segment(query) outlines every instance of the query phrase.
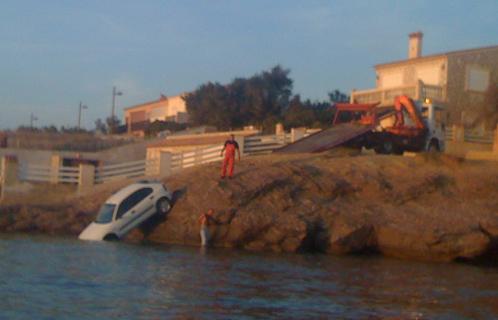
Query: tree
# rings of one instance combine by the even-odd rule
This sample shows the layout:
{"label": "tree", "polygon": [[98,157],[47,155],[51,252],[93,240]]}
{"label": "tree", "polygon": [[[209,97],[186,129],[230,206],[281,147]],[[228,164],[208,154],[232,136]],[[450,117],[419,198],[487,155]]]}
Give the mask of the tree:
{"label": "tree", "polygon": [[201,86],[194,92],[187,95],[184,98],[191,121],[196,125],[212,125],[222,129],[230,128],[232,124],[232,116],[227,104],[229,95],[227,88],[217,83],[214,84],[209,82]]}
{"label": "tree", "polygon": [[95,122],[96,128],[96,132],[99,133],[103,134],[107,134],[108,130],[107,126],[103,120],[101,119],[97,119]]}
{"label": "tree", "polygon": [[118,127],[119,125],[120,127],[121,121],[121,120],[117,118],[118,117],[114,115],[113,117],[107,117],[106,120],[107,126],[110,128],[112,124],[112,119],[114,119],[114,128]]}
{"label": "tree", "polygon": [[61,133],[77,133],[78,131],[78,127],[74,126],[75,127],[69,127],[61,126],[61,130],[60,128]]}
{"label": "tree", "polygon": [[343,93],[336,89],[332,92],[330,92],[328,93],[330,100],[333,104],[338,103],[348,103],[350,100],[350,96],[347,96],[349,95]]}
{"label": "tree", "polygon": [[306,103],[302,103],[298,94],[291,99],[290,103],[290,107],[284,111],[283,116],[283,123],[286,130],[297,127],[311,127],[317,118],[313,109],[310,105],[311,104],[308,100]]}
{"label": "tree", "polygon": [[[251,102],[245,106],[245,113],[249,114],[253,124],[261,125],[265,128],[274,123],[267,118],[280,118],[284,110],[289,107],[289,99],[292,93],[292,85],[293,81],[288,77],[290,70],[284,70],[281,66],[277,65],[269,72],[264,72],[260,75],[256,75],[249,80],[248,88],[246,92],[246,97]],[[266,128],[266,130],[272,130],[272,128]]]}
{"label": "tree", "polygon": [[53,133],[57,133],[58,131],[57,127],[56,126],[52,124],[53,125],[43,127],[42,130],[46,132]]}
{"label": "tree", "polygon": [[288,77],[289,71],[276,66],[269,72],[265,71],[248,79],[242,78],[235,79],[231,84],[224,86],[217,83],[208,83],[201,86],[194,92],[184,97],[191,121],[196,125],[206,124],[215,126],[221,130],[231,129],[247,125],[269,126],[280,119],[284,110],[289,107],[289,97],[291,96],[292,80]]}
{"label": "tree", "polygon": [[314,102],[312,106],[315,116],[315,123],[311,126],[314,128],[325,128],[330,127],[333,123],[336,111],[336,108],[328,102]]}

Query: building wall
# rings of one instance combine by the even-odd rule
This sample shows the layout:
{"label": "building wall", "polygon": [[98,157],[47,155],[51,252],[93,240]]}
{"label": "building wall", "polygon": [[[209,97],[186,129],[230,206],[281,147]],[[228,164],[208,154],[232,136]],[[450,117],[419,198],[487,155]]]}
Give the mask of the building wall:
{"label": "building wall", "polygon": [[134,123],[148,120],[152,122],[157,120],[162,121],[173,121],[181,123],[185,123],[188,122],[188,118],[183,115],[187,113],[185,101],[183,100],[181,95],[168,98],[162,95],[161,95],[159,99],[160,100],[124,109],[125,115],[125,124]]}
{"label": "building wall", "polygon": [[130,119],[125,123],[132,123],[141,122],[146,120],[146,111],[144,110],[140,110],[138,111],[134,111],[129,113],[129,116],[126,117],[126,119]]}
{"label": "building wall", "polygon": [[159,106],[152,109],[150,115],[150,121],[153,122],[157,120],[162,121],[166,121],[168,111],[168,107],[167,105],[165,106]]}
{"label": "building wall", "polygon": [[376,89],[385,89],[403,86],[413,86],[420,80],[425,84],[442,86],[446,85],[446,56],[439,56],[429,59],[417,59],[409,60],[403,63],[395,64],[391,66],[376,67],[377,74]]}
{"label": "building wall", "polygon": [[177,116],[178,113],[187,113],[186,104],[184,100],[183,100],[181,96],[174,96],[176,97],[171,97],[169,100],[169,109],[167,115],[168,117],[173,116]]}
{"label": "building wall", "polygon": [[475,68],[481,70],[489,70],[489,86],[498,86],[498,47],[494,47],[453,53],[448,54],[448,80],[446,106],[448,113],[448,123],[457,124],[469,125],[477,116],[485,95],[485,91],[480,91],[470,90],[467,85],[469,68]]}

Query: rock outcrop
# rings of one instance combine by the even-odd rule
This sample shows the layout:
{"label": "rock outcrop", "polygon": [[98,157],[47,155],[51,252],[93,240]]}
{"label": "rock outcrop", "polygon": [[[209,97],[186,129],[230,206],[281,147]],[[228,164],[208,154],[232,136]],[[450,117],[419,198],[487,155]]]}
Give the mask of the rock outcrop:
{"label": "rock outcrop", "polygon": [[[498,188],[498,169],[494,163],[472,163],[437,154],[421,154],[414,157],[405,157],[352,154],[338,150],[330,153],[314,155],[274,155],[247,157],[236,165],[234,180],[219,179],[219,164],[209,164],[188,169],[163,180],[174,193],[174,207],[165,220],[153,219],[125,237],[130,241],[148,241],[171,244],[198,245],[197,219],[201,213],[214,207],[217,223],[211,226],[212,245],[257,250],[296,252],[315,251],[338,255],[367,252],[377,252],[394,257],[423,260],[447,261],[462,259],[496,258],[498,254],[498,198],[494,195]],[[0,207],[0,230],[77,234],[93,219],[101,203],[122,185],[99,187],[98,193],[73,199],[63,204],[42,206],[17,205]]]}

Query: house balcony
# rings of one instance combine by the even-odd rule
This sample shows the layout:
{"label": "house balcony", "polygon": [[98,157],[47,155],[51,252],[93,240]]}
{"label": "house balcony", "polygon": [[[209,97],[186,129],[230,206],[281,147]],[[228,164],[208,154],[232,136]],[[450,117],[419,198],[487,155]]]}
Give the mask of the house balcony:
{"label": "house balcony", "polygon": [[383,89],[377,89],[361,91],[351,91],[350,100],[351,103],[379,103],[379,106],[392,106],[394,103],[395,97],[401,95],[406,95],[415,100],[423,100],[428,98],[437,103],[443,103],[446,99],[446,88],[442,86],[431,85],[427,85],[420,81],[416,84],[411,86],[396,87]]}

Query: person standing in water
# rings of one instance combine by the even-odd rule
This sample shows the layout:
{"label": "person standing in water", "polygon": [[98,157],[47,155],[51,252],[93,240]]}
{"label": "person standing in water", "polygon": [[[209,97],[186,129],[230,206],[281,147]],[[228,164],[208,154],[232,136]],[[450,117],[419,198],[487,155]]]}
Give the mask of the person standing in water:
{"label": "person standing in water", "polygon": [[208,229],[211,220],[215,220],[212,216],[212,215],[214,211],[213,209],[209,209],[206,213],[201,214],[201,215],[198,220],[198,230],[200,234],[201,238],[201,246],[207,246],[209,242],[209,227]]}

